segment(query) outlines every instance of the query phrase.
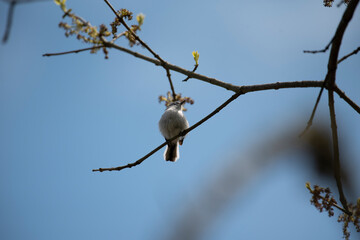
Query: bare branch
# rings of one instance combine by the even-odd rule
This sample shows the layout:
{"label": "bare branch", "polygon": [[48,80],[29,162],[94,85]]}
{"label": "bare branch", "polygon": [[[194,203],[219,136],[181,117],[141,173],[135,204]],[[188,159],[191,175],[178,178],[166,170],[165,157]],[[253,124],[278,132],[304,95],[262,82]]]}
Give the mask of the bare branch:
{"label": "bare branch", "polygon": [[124,17],[119,16],[119,15],[115,10],[108,0],[104,0],[105,2],[113,12],[119,20],[124,26],[128,31],[128,32],[132,34],[136,40],[152,54],[155,58],[159,60],[161,64],[159,65],[163,66],[166,71],[167,75],[174,99],[176,98],[176,95],[174,87],[171,79],[171,75],[169,70],[170,69],[166,67],[166,61],[165,61],[156,53],[143,41],[138,37],[126,23],[123,18]]}
{"label": "bare branch", "polygon": [[176,95],[174,87],[172,81],[170,72],[169,68],[164,67],[166,71],[170,86],[173,96],[173,99],[176,99]]}
{"label": "bare branch", "polygon": [[240,87],[227,83],[221,81],[214,78],[211,78],[185,69],[175,65],[173,65],[167,62],[164,63],[164,65],[158,60],[141,54],[120,46],[110,42],[104,41],[103,44],[107,47],[116,49],[127,53],[136,57],[152,63],[158,66],[164,66],[169,69],[183,74],[190,77],[191,78],[195,78],[214,85],[225,88],[225,89],[230,90],[234,92],[238,91]]}
{"label": "bare branch", "polygon": [[345,11],[343,16],[339,24],[336,32],[334,36],[329,58],[327,75],[325,81],[328,81],[329,85],[328,94],[330,115],[333,140],[334,156],[334,173],[338,190],[340,197],[340,201],[344,209],[348,211],[348,207],[345,195],[344,194],[341,179],[341,171],[339,155],[339,151],[337,129],[334,103],[333,92],[333,88],[335,85],[337,65],[338,65],[338,56],[340,48],[344,33],[348,25],[359,2],[359,0],[352,0],[349,4]]}
{"label": "bare branch", "polygon": [[345,11],[341,20],[338,26],[335,34],[333,38],[332,48],[331,48],[328,65],[327,80],[328,82],[329,80],[329,86],[333,86],[335,82],[337,65],[338,63],[338,56],[343,37],[345,31],[348,25],[352,18],[354,12],[359,2],[359,0],[352,0],[349,4]]}
{"label": "bare branch", "polygon": [[[266,84],[249,86],[238,86],[226,83],[219,80],[195,73],[187,70],[171,64],[167,62],[167,67],[172,70],[183,74],[202,81],[236,92],[241,88],[245,93],[255,91],[262,90],[266,90],[286,88],[322,87],[323,81],[310,81],[290,82],[286,82]],[[105,47],[114,48],[127,53],[136,57],[155,64],[156,65],[161,65],[159,61],[155,59],[146,56],[130,50],[126,48],[121,47],[110,42],[104,42],[104,45],[91,48],[80,49],[76,50],[58,53],[47,53],[42,56],[54,56],[80,52],[88,50],[92,50],[94,48],[98,48]],[[340,89],[336,86],[333,90],[356,111],[360,114],[360,107],[355,103]]]}
{"label": "bare branch", "polygon": [[[178,135],[168,140],[171,141],[181,136],[185,136],[188,133],[193,130],[212,117],[241,95],[246,93],[266,90],[270,90],[270,89],[274,90],[286,88],[298,88],[317,87],[321,87],[323,82],[324,81],[302,81],[298,82],[279,82],[268,84],[257,85],[245,86],[240,87],[239,90],[226,101],[212,112],[195,124],[189,128],[185,130]],[[143,157],[132,163],[118,167],[93,169],[92,171],[97,171],[101,172],[106,171],[119,171],[126,168],[130,168],[138,165],[142,163],[146,159],[158,151],[168,143],[164,142],[153,150],[147,154]]]}
{"label": "bare branch", "polygon": [[337,64],[341,63],[343,61],[349,57],[356,54],[360,51],[360,47],[359,47],[352,52],[344,56],[339,60],[338,60]]}
{"label": "bare branch", "polygon": [[93,47],[92,47],[80,49],[70,51],[55,53],[48,53],[41,55],[45,57],[53,56],[62,55],[74,53],[77,53],[90,50],[98,49],[103,47],[105,46],[95,46]]}
{"label": "bare branch", "polygon": [[305,136],[304,135],[309,129],[312,125],[312,122],[314,118],[316,110],[321,98],[321,96],[325,86],[326,80],[324,80],[319,93],[316,100],[315,104],[310,117],[305,128],[302,133],[299,134],[299,137]]}
{"label": "bare branch", "polygon": [[360,0],[352,0],[346,9],[334,35],[327,47],[331,44],[332,46],[329,58],[328,65],[328,70],[323,85],[320,90],[310,118],[304,131],[299,136],[303,136],[311,126],[319,101],[320,101],[323,90],[329,82],[329,86],[334,86],[336,74],[337,64],[338,55],[342,40],[345,31],[348,25],[352,18],[354,12],[359,1]]}
{"label": "bare branch", "polygon": [[[238,92],[233,95],[225,102],[217,108],[212,112],[195,124],[189,128],[183,131],[179,134],[168,140],[170,142],[175,139],[181,136],[184,136],[191,131],[199,126],[206,121],[212,117],[242,94],[241,90]],[[159,146],[146,155],[135,162],[123,166],[112,168],[104,168],[94,169],[92,170],[93,172],[98,171],[102,172],[105,171],[115,171],[113,170],[119,171],[126,168],[130,168],[132,167],[140,164],[146,159],[159,150],[167,144],[167,142],[165,142]]]}
{"label": "bare branch", "polygon": [[241,86],[240,89],[244,94],[246,93],[259,91],[270,90],[275,90],[289,88],[304,88],[317,87],[321,87],[323,83],[323,81],[296,81],[292,82],[278,82],[266,84],[253,85],[245,86]]}
{"label": "bare branch", "polygon": [[[149,157],[158,151],[162,148],[168,143],[166,142],[164,142],[164,143],[160,145],[156,148],[143,157],[132,163],[130,163],[126,165],[117,167],[109,168],[104,168],[94,169],[92,170],[93,172],[100,171],[98,172],[109,171],[118,171],[122,170],[126,168],[131,168],[140,164]],[[178,137],[179,136],[177,136],[172,139],[172,140]]]}
{"label": "bare branch", "polygon": [[355,103],[340,89],[336,86],[335,86],[334,90],[339,96],[340,97],[345,101],[356,111],[360,114],[360,107]]}
{"label": "bare branch", "polygon": [[310,54],[324,53],[328,50],[332,43],[333,39],[334,38],[332,38],[329,43],[328,43],[324,49],[318,50],[303,50],[304,53],[312,53]]}

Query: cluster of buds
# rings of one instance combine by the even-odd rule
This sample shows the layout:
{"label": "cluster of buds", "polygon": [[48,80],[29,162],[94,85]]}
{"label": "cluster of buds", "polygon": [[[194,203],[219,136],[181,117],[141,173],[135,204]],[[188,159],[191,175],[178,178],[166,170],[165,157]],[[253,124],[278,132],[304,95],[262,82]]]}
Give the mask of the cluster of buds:
{"label": "cluster of buds", "polygon": [[[333,196],[331,196],[331,192],[329,188],[324,188],[314,185],[313,189],[311,188],[310,183],[306,183],[306,187],[312,195],[310,202],[321,212],[325,209],[328,213],[329,217],[334,216],[333,206],[341,209],[337,204],[337,203]],[[360,198],[357,198],[357,205],[348,204],[347,209],[348,207],[349,212],[343,211],[338,218],[338,222],[343,222],[343,235],[344,239],[349,240],[350,236],[349,227],[349,223],[353,223],[355,227],[357,232],[360,232]]]}
{"label": "cluster of buds", "polygon": [[[182,97],[181,94],[176,94],[175,99],[170,92],[167,92],[167,97],[161,95],[160,97],[159,95],[159,103],[164,102],[166,107],[172,102],[177,101],[185,101],[187,103],[192,104],[190,105],[194,104],[194,100],[189,97]],[[183,111],[186,111],[187,109],[183,107]]]}
{"label": "cluster of buds", "polygon": [[[95,47],[91,51],[91,53],[96,53],[100,48],[98,47],[102,45],[102,37],[107,37],[111,35],[111,34],[104,25],[101,25],[99,31],[96,26],[92,26],[91,24],[80,17],[73,13],[72,14],[72,9],[67,9],[66,4],[66,0],[54,0],[55,3],[60,6],[61,9],[64,13],[63,18],[70,18],[72,23],[60,22],[59,27],[65,29],[65,36],[67,37],[75,35],[77,39],[87,43],[91,44]],[[105,58],[107,58],[107,49],[103,46],[103,51],[105,55]]]}
{"label": "cluster of buds", "polygon": [[[130,30],[131,28],[131,32],[128,30],[123,33],[123,34],[128,40],[131,47],[137,44],[135,36],[131,33],[136,33],[141,30],[141,27],[144,22],[145,16],[145,15],[141,13],[136,16],[137,24],[135,24],[131,25]],[[112,33],[114,38],[117,38],[118,27],[122,24],[120,19],[128,20],[132,20],[133,16],[132,12],[126,9],[119,9],[121,10],[117,11],[117,15],[112,23],[110,23],[111,29],[112,29]]]}
{"label": "cluster of buds", "polygon": [[349,223],[353,223],[353,224],[355,227],[357,232],[360,232],[360,198],[357,199],[357,203],[356,205],[352,204],[349,204],[348,207],[349,211],[353,214],[349,215],[345,213],[340,214],[338,218],[338,222],[343,222],[343,235],[346,240],[348,240],[350,236],[350,233],[348,229],[349,225]]}
{"label": "cluster of buds", "polygon": [[333,216],[334,215],[334,211],[333,206],[337,204],[337,203],[333,196],[331,196],[331,192],[329,188],[323,188],[316,185],[314,185],[314,189],[311,188],[310,183],[306,183],[306,187],[310,192],[312,195],[312,197],[310,201],[320,212],[323,212],[324,208],[328,213],[329,217]]}
{"label": "cluster of buds", "polygon": [[66,6],[66,0],[53,0],[58,5],[59,5],[64,14],[62,18],[71,18],[71,23],[63,22],[59,22],[59,27],[64,29],[66,37],[72,36],[76,36],[77,39],[82,41],[86,43],[92,44],[94,48],[92,49],[91,53],[96,53],[102,47],[106,59],[108,53],[107,49],[103,45],[105,39],[113,34],[112,42],[124,35],[128,39],[130,47],[137,44],[136,40],[133,34],[140,30],[145,18],[144,14],[139,14],[136,16],[137,24],[131,25],[130,30],[131,28],[132,33],[129,31],[124,31],[122,34],[116,35],[118,28],[121,24],[121,19],[130,21],[133,17],[133,13],[126,9],[121,9],[117,11],[117,15],[118,15],[112,23],[110,23],[111,29],[111,33],[106,26],[102,24],[100,27],[93,26],[88,22],[83,19],[72,12],[72,9],[68,9]]}

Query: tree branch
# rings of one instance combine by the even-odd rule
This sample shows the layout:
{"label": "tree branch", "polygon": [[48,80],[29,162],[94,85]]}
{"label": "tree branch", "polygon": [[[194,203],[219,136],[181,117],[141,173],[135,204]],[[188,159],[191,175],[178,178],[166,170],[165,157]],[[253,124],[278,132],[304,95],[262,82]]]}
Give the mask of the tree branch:
{"label": "tree branch", "polygon": [[360,107],[355,103],[340,89],[336,86],[335,86],[334,90],[339,96],[340,97],[345,101],[356,111],[360,114]]}
{"label": "tree branch", "polygon": [[328,71],[324,83],[328,80],[329,86],[328,92],[329,106],[333,142],[334,160],[334,174],[336,181],[337,186],[340,197],[340,201],[344,209],[348,211],[348,207],[345,195],[343,189],[341,179],[341,169],[339,155],[338,137],[337,132],[337,127],[335,113],[334,101],[333,92],[333,88],[335,85],[337,65],[338,65],[338,56],[340,48],[344,33],[348,25],[351,20],[359,0],[352,0],[349,4],[345,11],[343,16],[339,24],[336,32],[334,36],[329,58],[328,65]]}
{"label": "tree branch", "polygon": [[[172,64],[166,63],[168,68],[172,70],[183,74],[190,77],[188,78],[193,78],[224,88],[231,91],[236,92],[241,88],[245,92],[249,92],[261,90],[266,90],[286,88],[322,87],[323,81],[310,81],[290,82],[274,83],[257,85],[249,86],[238,86],[223,82],[219,80],[195,73],[182,68]],[[113,43],[104,41],[103,46],[93,47],[96,48],[107,47],[116,49],[127,53],[133,56],[144,60],[152,63],[158,66],[162,64],[158,60],[154,59],[120,46]],[[360,114],[360,107],[355,103],[340,89],[336,86],[333,90],[356,111]],[[58,53],[48,53],[42,55],[44,56],[54,56],[67,54],[80,52],[93,49],[90,48],[81,49]]]}
{"label": "tree branch", "polygon": [[333,141],[334,162],[334,174],[336,181],[337,186],[340,197],[340,201],[344,209],[349,213],[347,201],[343,190],[341,179],[341,170],[339,154],[339,148],[338,139],[337,128],[335,112],[334,101],[333,90],[328,90],[329,106],[331,122],[332,135]]}
{"label": "tree branch", "polygon": [[86,48],[69,51],[56,53],[46,53],[41,56],[47,57],[52,56],[62,55],[74,53],[77,53],[85,51],[92,50],[104,47],[102,44],[101,46],[97,46]]}
{"label": "tree branch", "polygon": [[111,40],[111,43],[114,43],[116,40],[125,35],[126,32],[123,32],[119,34]]}
{"label": "tree branch", "polygon": [[134,33],[131,28],[127,25],[122,16],[120,16],[109,2],[108,0],[104,0],[105,2],[113,12],[119,20],[124,26],[128,31],[128,32],[132,34],[136,40],[152,54],[155,58],[159,60],[161,64],[159,65],[163,66],[166,71],[169,82],[173,96],[173,99],[177,98],[176,97],[176,95],[174,87],[171,79],[171,75],[169,70],[170,69],[166,67],[166,62],[156,53],[143,41]]}
{"label": "tree branch", "polygon": [[338,64],[345,60],[349,57],[356,54],[360,51],[360,47],[358,47],[358,48],[354,50],[354,51],[344,56],[339,60],[338,60],[337,64]]}
{"label": "tree branch", "polygon": [[305,128],[302,133],[299,134],[299,137],[305,136],[304,135],[309,129],[312,125],[312,122],[314,118],[316,110],[321,98],[322,93],[324,89],[326,83],[326,79],[325,79],[322,84],[320,91],[318,95],[313,109],[310,117]]}
{"label": "tree branch", "polygon": [[[270,90],[270,89],[274,90],[288,88],[298,88],[317,87],[321,87],[323,82],[324,81],[302,81],[298,82],[279,82],[268,84],[245,86],[240,87],[236,93],[221,105],[205,117],[195,124],[189,128],[185,130],[178,135],[168,140],[171,141],[181,136],[185,136],[188,133],[193,130],[212,117],[241,95],[251,92],[261,91],[266,90]],[[92,171],[97,171],[101,172],[106,171],[118,171],[136,166],[142,163],[146,159],[158,151],[168,143],[164,142],[153,150],[147,154],[143,157],[132,163],[118,167],[93,169]]]}
{"label": "tree branch", "polygon": [[333,39],[334,38],[332,38],[329,43],[328,43],[324,49],[318,50],[303,50],[304,53],[312,53],[310,54],[324,53],[328,50],[332,43]]}
{"label": "tree branch", "polygon": [[319,102],[321,98],[322,93],[328,82],[330,86],[334,86],[337,66],[337,60],[339,51],[344,33],[348,25],[352,18],[354,12],[359,1],[360,0],[352,0],[349,4],[344,13],[335,33],[335,34],[330,42],[327,46],[327,48],[332,45],[329,58],[328,65],[328,70],[323,85],[320,90],[310,118],[307,123],[307,125],[303,132],[300,135],[300,137],[304,135],[311,126]]}
{"label": "tree branch", "polygon": [[349,4],[345,11],[341,20],[338,26],[335,34],[333,38],[333,41],[330,53],[328,64],[328,69],[327,76],[329,83],[330,86],[333,86],[335,82],[337,66],[338,62],[338,56],[343,37],[345,31],[347,27],[353,16],[353,14],[359,2],[359,0],[352,0]]}
{"label": "tree branch", "polygon": [[127,53],[133,56],[144,60],[152,63],[158,66],[163,66],[169,69],[183,74],[190,77],[191,78],[195,78],[214,85],[225,88],[225,89],[230,90],[234,92],[238,91],[240,87],[227,83],[221,81],[214,78],[211,78],[185,69],[167,62],[163,63],[164,65],[158,60],[141,54],[120,46],[110,42],[104,41],[103,44],[107,47],[116,49]]}
{"label": "tree branch", "polygon": [[[175,139],[181,136],[185,136],[188,133],[193,130],[212,117],[242,94],[241,90],[238,92],[233,95],[226,101],[212,112],[195,124],[189,128],[183,131],[179,134],[168,140],[170,142]],[[140,164],[146,159],[158,151],[168,143],[164,142],[156,148],[143,157],[136,161],[137,162],[131,163],[126,165],[113,168],[104,168],[94,169],[92,170],[93,172],[98,171],[102,172],[105,171],[119,171],[126,168],[130,168]]]}

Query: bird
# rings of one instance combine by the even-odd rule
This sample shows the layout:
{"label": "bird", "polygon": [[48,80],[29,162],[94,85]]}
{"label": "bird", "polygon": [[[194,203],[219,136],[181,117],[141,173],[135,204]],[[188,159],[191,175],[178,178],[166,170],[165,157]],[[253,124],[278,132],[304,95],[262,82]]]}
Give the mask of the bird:
{"label": "bird", "polygon": [[[176,136],[186,129],[189,128],[189,124],[182,110],[182,106],[184,105],[185,101],[176,101],[172,102],[168,105],[159,122],[159,129],[166,141]],[[174,162],[179,158],[179,144],[182,145],[185,135],[175,139],[168,143],[164,153],[164,160]]]}

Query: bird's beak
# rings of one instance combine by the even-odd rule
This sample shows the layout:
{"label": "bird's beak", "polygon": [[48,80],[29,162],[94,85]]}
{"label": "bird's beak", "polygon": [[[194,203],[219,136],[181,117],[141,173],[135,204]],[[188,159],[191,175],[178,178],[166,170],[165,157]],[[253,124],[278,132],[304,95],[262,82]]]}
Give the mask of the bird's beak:
{"label": "bird's beak", "polygon": [[182,105],[184,105],[186,101],[187,100],[184,100],[179,103]]}

